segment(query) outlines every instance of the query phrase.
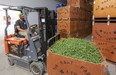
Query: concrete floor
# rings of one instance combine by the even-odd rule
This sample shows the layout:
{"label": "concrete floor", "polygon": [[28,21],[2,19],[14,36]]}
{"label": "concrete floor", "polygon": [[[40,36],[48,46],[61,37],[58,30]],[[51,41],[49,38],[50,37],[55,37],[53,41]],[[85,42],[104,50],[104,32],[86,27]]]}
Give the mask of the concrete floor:
{"label": "concrete floor", "polygon": [[[7,59],[7,56],[5,55],[4,48],[3,40],[0,40],[0,75],[34,75],[32,73],[24,69],[17,66],[12,66],[14,67],[9,66]],[[116,63],[109,62],[108,61],[109,65],[108,68],[109,66],[110,75],[116,75]],[[87,37],[87,40],[91,39],[90,38],[90,37],[91,36]]]}
{"label": "concrete floor", "polygon": [[9,66],[7,59],[7,56],[5,54],[3,45],[3,41],[1,39],[0,44],[0,75],[34,75],[32,73],[22,68],[17,66],[12,66],[14,67],[10,66]]}

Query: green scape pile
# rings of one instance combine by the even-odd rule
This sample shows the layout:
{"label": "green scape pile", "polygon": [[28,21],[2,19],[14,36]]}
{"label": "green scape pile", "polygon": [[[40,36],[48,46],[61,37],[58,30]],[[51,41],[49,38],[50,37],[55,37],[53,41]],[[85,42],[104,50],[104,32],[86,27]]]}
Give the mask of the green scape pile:
{"label": "green scape pile", "polygon": [[51,51],[54,53],[59,54],[65,56],[66,56],[80,60],[81,60],[85,61],[99,64],[100,63],[103,61],[102,56],[101,56],[98,48],[93,44],[83,39],[72,38],[68,38],[66,39],[60,40],[55,43],[51,48]]}

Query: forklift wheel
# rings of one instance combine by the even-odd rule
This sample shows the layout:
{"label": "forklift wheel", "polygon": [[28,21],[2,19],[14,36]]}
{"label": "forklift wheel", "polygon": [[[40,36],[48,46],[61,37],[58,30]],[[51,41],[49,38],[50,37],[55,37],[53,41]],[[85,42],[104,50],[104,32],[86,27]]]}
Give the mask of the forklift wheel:
{"label": "forklift wheel", "polygon": [[44,66],[42,62],[32,62],[30,65],[30,69],[33,74],[36,75],[42,75],[44,70]]}
{"label": "forklift wheel", "polygon": [[12,58],[8,57],[8,61],[10,66],[14,66],[14,62],[13,62]]}

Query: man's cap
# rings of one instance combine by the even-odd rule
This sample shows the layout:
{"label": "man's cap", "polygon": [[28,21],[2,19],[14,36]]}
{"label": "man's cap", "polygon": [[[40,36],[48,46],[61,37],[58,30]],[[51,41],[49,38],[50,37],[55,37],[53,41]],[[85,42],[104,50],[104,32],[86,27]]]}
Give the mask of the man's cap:
{"label": "man's cap", "polygon": [[22,14],[22,13],[18,15],[20,16],[25,16]]}

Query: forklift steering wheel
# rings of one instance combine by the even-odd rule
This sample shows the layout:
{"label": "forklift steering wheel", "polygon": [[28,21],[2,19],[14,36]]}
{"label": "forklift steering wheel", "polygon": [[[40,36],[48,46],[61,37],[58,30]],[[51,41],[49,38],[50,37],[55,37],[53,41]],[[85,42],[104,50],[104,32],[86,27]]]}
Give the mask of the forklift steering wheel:
{"label": "forklift steering wheel", "polygon": [[29,30],[30,32],[30,36],[33,37],[38,35],[39,33],[39,26],[35,24],[33,25],[31,25],[29,29],[31,30]]}

